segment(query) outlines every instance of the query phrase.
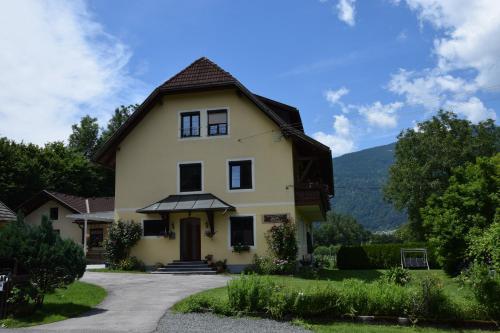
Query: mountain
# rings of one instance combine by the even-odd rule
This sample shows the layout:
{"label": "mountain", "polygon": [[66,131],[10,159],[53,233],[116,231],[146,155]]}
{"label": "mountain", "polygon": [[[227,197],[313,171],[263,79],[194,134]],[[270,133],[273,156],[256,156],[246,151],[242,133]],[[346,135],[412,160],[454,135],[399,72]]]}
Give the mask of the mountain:
{"label": "mountain", "polygon": [[382,188],[386,181],[388,176],[388,170],[394,161],[394,155],[395,143],[376,147],[340,156],[333,159],[335,186],[335,196],[332,200],[332,209],[337,212],[347,214],[356,218],[358,222],[371,231],[378,231],[391,230],[406,222],[406,214],[395,210],[390,203],[386,203],[383,199]]}

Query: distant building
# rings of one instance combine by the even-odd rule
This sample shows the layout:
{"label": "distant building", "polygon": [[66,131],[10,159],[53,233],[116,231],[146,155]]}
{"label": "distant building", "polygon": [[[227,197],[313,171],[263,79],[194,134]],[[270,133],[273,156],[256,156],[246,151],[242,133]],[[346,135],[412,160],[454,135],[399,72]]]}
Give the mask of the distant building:
{"label": "distant building", "polygon": [[16,220],[16,214],[10,209],[2,202],[0,200],[0,227],[1,227],[7,223],[12,221]]}
{"label": "distant building", "polygon": [[[39,225],[42,220],[42,216],[47,215],[52,221],[54,230],[59,233],[62,238],[68,238],[79,244],[83,245],[84,235],[84,220],[87,219],[88,226],[87,239],[87,243],[90,257],[102,257],[102,244],[108,233],[108,227],[114,220],[114,197],[87,198],[60,193],[51,191],[43,190],[22,204],[18,209],[24,213],[25,217],[25,223],[33,225]],[[88,200],[88,208],[86,203]]]}

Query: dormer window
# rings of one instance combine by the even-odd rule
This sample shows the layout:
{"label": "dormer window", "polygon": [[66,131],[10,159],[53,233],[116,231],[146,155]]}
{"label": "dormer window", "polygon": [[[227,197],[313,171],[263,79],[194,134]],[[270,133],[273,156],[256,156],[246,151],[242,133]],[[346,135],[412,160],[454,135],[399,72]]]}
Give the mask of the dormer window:
{"label": "dormer window", "polygon": [[200,137],[200,112],[196,111],[197,112],[187,112],[181,114],[181,138],[194,137]]}
{"label": "dormer window", "polygon": [[211,110],[207,111],[208,121],[208,135],[210,136],[227,135],[228,131],[227,111],[225,108],[220,110]]}

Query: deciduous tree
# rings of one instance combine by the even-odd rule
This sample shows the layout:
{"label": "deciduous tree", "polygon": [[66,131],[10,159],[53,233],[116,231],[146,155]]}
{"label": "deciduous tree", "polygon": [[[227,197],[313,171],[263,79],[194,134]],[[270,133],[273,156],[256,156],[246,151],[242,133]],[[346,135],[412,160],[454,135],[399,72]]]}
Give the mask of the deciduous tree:
{"label": "deciduous tree", "polygon": [[475,125],[468,120],[458,119],[454,113],[440,111],[437,115],[426,121],[419,123],[416,129],[408,129],[402,132],[398,137],[395,153],[395,162],[389,170],[389,178],[384,190],[385,198],[394,204],[397,209],[407,209],[410,229],[416,240],[421,240],[425,237],[420,211],[426,204],[429,197],[433,194],[441,195],[449,185],[449,178],[453,169],[467,162],[474,162],[477,156],[491,156],[500,150],[500,130],[495,124],[493,120],[488,120]]}
{"label": "deciduous tree", "polygon": [[[468,247],[473,243],[482,241],[482,236],[492,226],[495,219],[499,220],[500,194],[500,153],[490,158],[478,158],[475,164],[469,163],[455,169],[449,181],[450,185],[441,196],[434,195],[429,198],[427,206],[421,210],[425,227],[429,230],[428,236],[430,242],[436,250],[437,258],[440,263],[448,273],[456,273],[467,264]],[[476,243],[471,249],[474,258],[484,261],[493,259],[488,249],[494,244],[489,245],[489,240],[485,239],[485,246]],[[498,227],[490,231],[498,233]],[[497,238],[492,242],[499,242]]]}

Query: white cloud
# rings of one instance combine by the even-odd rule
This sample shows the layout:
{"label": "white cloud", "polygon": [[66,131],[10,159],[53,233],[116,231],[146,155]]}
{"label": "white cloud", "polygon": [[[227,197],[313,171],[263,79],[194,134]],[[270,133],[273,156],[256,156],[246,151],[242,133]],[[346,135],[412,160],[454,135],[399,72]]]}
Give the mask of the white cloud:
{"label": "white cloud", "polygon": [[372,104],[367,106],[361,106],[357,109],[361,115],[365,117],[366,120],[370,125],[382,128],[395,128],[397,125],[397,118],[396,111],[403,107],[403,103],[397,102],[386,104],[377,101]]}
{"label": "white cloud", "polygon": [[406,98],[406,102],[410,105],[421,105],[430,111],[436,111],[446,100],[451,95],[458,97],[464,97],[473,93],[478,89],[475,84],[466,82],[464,79],[456,77],[436,71],[424,71],[420,72],[408,71],[402,69],[396,74],[392,75],[391,79],[388,85],[388,89],[393,92]]}
{"label": "white cloud", "polygon": [[337,4],[336,8],[338,12],[338,19],[342,21],[351,26],[355,26],[355,12],[356,14],[355,5],[355,0],[339,0]]}
{"label": "white cloud", "polygon": [[[421,105],[428,111],[434,112],[440,108],[450,109],[474,122],[490,117],[496,119],[495,111],[486,107],[476,94],[481,91],[500,91],[500,66],[498,65],[500,50],[500,1],[490,0],[405,0],[410,9],[416,12],[421,23],[429,23],[442,33],[434,41],[433,53],[437,59],[435,67],[416,72],[403,70],[392,76],[391,80],[388,85],[389,90],[406,98],[406,102],[410,105]],[[466,72],[473,77],[465,79],[460,73]]]}
{"label": "white cloud", "polygon": [[407,0],[408,6],[417,13],[421,21],[428,22],[437,28],[443,30],[445,36],[435,39],[435,52],[438,58],[438,67],[446,71],[460,69],[473,69],[477,71],[476,80],[480,88],[487,89],[493,86],[492,90],[500,91],[500,68],[497,64],[499,59],[500,49],[500,1],[494,0]]}
{"label": "white cloud", "polygon": [[445,104],[445,108],[465,117],[467,119],[474,123],[480,122],[489,118],[496,119],[496,114],[492,109],[488,109],[477,97],[472,97],[467,100],[463,101],[449,101]]}
{"label": "white cloud", "polygon": [[321,131],[313,134],[313,137],[317,140],[330,147],[332,151],[332,156],[339,156],[351,152],[355,149],[355,145],[352,136],[352,130],[350,122],[348,118],[343,115],[334,115],[333,131],[334,130],[332,134],[328,134]]}
{"label": "white cloud", "polygon": [[138,101],[140,83],[131,78],[125,70],[131,54],[127,47],[114,37],[104,31],[103,27],[95,21],[83,2],[49,1],[5,1],[0,4],[0,39],[2,43],[2,52],[0,52],[0,99],[0,135],[17,140],[22,140],[41,144],[49,141],[66,139],[71,130],[71,124],[77,122],[82,115],[87,112],[102,118],[107,116],[118,104]]}
{"label": "white cloud", "polygon": [[341,89],[336,90],[328,89],[325,93],[326,100],[332,105],[334,105],[338,103],[340,99],[340,98],[349,93],[349,91],[347,88],[343,87],[339,88]]}

